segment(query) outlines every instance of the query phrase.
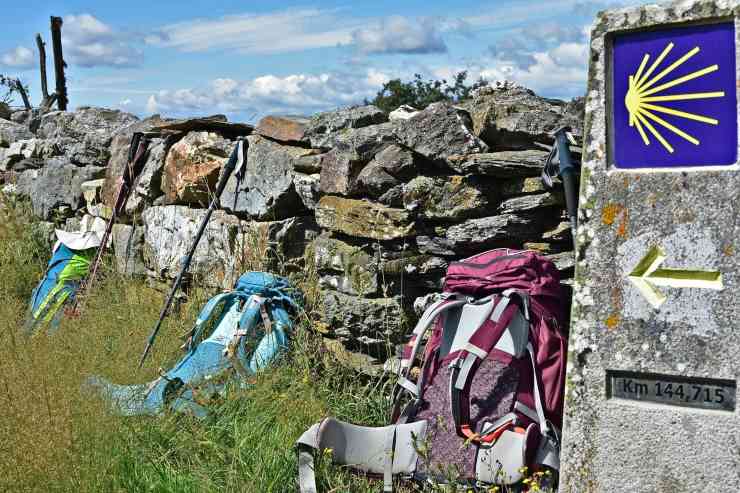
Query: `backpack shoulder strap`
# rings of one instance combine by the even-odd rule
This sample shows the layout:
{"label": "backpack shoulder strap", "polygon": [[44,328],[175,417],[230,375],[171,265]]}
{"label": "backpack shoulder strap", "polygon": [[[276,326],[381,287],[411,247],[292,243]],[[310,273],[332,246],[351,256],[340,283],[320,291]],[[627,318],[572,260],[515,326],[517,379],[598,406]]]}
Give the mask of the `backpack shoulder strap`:
{"label": "backpack shoulder strap", "polygon": [[[469,396],[470,382],[481,361],[486,359],[489,353],[502,342],[505,333],[515,330],[514,320],[521,308],[515,303],[511,303],[513,291],[506,291],[499,297],[491,314],[472,334],[468,342],[464,345],[457,358],[451,365],[452,370],[450,374],[450,397],[451,413],[455,424],[456,430],[459,435],[476,443],[485,442],[490,443],[500,434],[500,430],[492,431],[482,438],[471,429],[470,420],[470,405]],[[523,334],[510,335],[513,341],[528,341],[529,323],[519,324],[517,332],[523,331]],[[501,426],[507,426],[511,423],[505,423]]]}
{"label": "backpack shoulder strap", "polygon": [[201,310],[197,318],[193,327],[190,332],[185,334],[186,343],[182,347],[187,351],[192,351],[197,344],[193,343],[200,338],[205,325],[211,318],[214,311],[219,306],[237,298],[242,298],[244,294],[237,291],[230,291],[221,293],[211,298]]}
{"label": "backpack shoulder strap", "polygon": [[[272,329],[269,331],[266,329],[264,334],[257,344],[249,359],[249,370],[254,373],[270,364],[278,355],[282,349],[286,348],[288,344],[288,338],[287,333],[292,325],[290,323],[286,324],[279,320],[273,320]],[[275,311],[282,310],[282,306],[274,310],[268,307],[271,314],[276,315]]]}
{"label": "backpack shoulder strap", "polygon": [[467,299],[456,294],[448,294],[427,308],[417,323],[413,331],[410,339],[404,350],[404,355],[401,361],[401,368],[402,372],[408,372],[417,356],[425,335],[430,328],[437,317],[442,313],[452,308],[466,304]]}
{"label": "backpack shoulder strap", "polygon": [[225,356],[230,360],[235,371],[243,377],[247,377],[251,374],[240,359],[239,354],[239,347],[243,338],[255,327],[260,319],[262,308],[266,299],[255,294],[240,293],[245,297],[246,301],[243,312],[239,320],[237,329],[224,352]]}
{"label": "backpack shoulder strap", "polygon": [[[283,347],[287,346],[287,338],[285,328],[291,323],[281,302],[274,307],[271,299],[254,294],[248,296],[247,302],[239,322],[238,329],[229,343],[225,353],[226,357],[231,361],[235,370],[243,376],[250,376],[270,363]],[[260,339],[251,355],[240,353],[240,348],[245,337],[249,336],[260,323],[265,327],[265,335]],[[272,312],[273,319],[269,318]]]}

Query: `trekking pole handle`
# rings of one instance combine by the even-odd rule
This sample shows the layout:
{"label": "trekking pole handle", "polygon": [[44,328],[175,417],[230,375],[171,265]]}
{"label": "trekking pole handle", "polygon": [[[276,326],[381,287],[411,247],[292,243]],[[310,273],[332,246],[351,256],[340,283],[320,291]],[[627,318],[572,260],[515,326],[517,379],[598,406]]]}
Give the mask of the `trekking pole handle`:
{"label": "trekking pole handle", "polygon": [[164,320],[178,290],[185,274],[188,270],[196,249],[205,230],[211,215],[218,205],[221,196],[231,175],[236,167],[237,163],[243,161],[244,151],[244,141],[238,141],[228,161],[224,167],[216,189],[216,192],[204,217],[201,223],[188,253],[184,260],[180,271],[172,286],[165,303],[160,313],[159,318],[148,339],[143,353],[138,364],[138,368],[141,368],[149,353]]}
{"label": "trekking pole handle", "polygon": [[244,151],[245,141],[239,139],[229,159],[225,165],[216,188],[215,196],[218,200],[225,189],[227,183],[238,163],[242,163],[244,160]]}

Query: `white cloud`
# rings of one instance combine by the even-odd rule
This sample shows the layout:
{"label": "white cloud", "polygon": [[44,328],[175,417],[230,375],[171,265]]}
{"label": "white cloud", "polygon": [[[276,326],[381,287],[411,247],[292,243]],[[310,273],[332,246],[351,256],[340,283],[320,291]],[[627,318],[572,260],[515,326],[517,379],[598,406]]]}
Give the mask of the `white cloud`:
{"label": "white cloud", "polygon": [[413,20],[399,16],[392,16],[381,20],[369,27],[356,30],[353,34],[353,41],[361,52],[368,54],[387,54],[391,53],[416,54],[443,53],[447,51],[447,47],[441,35],[440,27],[435,20],[427,18]]}
{"label": "white cloud", "polygon": [[191,116],[195,114],[225,113],[248,119],[256,119],[267,114],[308,114],[360,103],[375,96],[385,83],[394,78],[409,80],[414,73],[438,79],[452,80],[454,75],[463,70],[468,71],[468,83],[482,77],[490,81],[511,80],[530,88],[545,96],[566,98],[581,95],[585,92],[588,57],[587,44],[567,41],[555,45],[550,48],[531,52],[532,63],[523,66],[513,61],[489,56],[471,66],[440,66],[434,67],[406,66],[392,70],[368,66],[361,68],[354,66],[346,71],[312,74],[300,73],[283,76],[268,74],[248,80],[237,80],[230,78],[220,78],[213,80],[205,87],[158,91],[150,95],[146,107],[148,113],[161,113],[174,116]]}
{"label": "white cloud", "polygon": [[[577,64],[560,64],[552,51],[544,53],[538,53],[534,55],[535,63],[524,70],[512,66],[508,77],[542,95],[562,97],[581,95],[585,94],[587,77],[587,60],[582,60]],[[485,71],[482,76],[486,77]]]}
{"label": "white cloud", "polygon": [[370,68],[367,72],[366,82],[369,86],[374,87],[380,88],[386,83],[391,80],[388,74],[378,70],[374,68]]}
{"label": "white cloud", "polygon": [[64,56],[70,63],[86,67],[102,66],[117,67],[129,67],[139,65],[142,53],[131,41],[138,41],[136,36],[120,32],[91,15],[86,14],[72,15],[64,17],[64,26],[62,30],[62,36],[64,47]]}
{"label": "white cloud", "polygon": [[150,95],[147,100],[146,107],[146,109],[147,113],[151,114],[158,113],[159,111],[159,104],[155,96],[154,95]]}
{"label": "white cloud", "polygon": [[585,94],[586,90],[588,63],[588,48],[586,44],[564,43],[550,50],[533,53],[532,58],[533,62],[525,67],[513,62],[492,61],[489,67],[482,68],[478,72],[470,75],[481,76],[488,81],[496,81],[511,80],[531,89],[541,95],[551,97],[568,98]]}
{"label": "white cloud", "polygon": [[390,79],[390,74],[386,74],[375,69],[370,69],[363,73],[342,73],[330,72],[312,75],[308,74],[295,74],[282,77],[267,74],[244,82],[231,79],[217,79],[211,82],[209,87],[198,89],[163,90],[151,95],[147,102],[146,109],[148,113],[160,112],[176,116],[198,114],[227,113],[245,115],[256,118],[269,114],[309,114],[319,111],[360,103],[366,98],[373,97],[386,81]]}
{"label": "white cloud", "polygon": [[16,48],[4,53],[0,57],[0,62],[4,65],[15,68],[24,69],[35,67],[36,61],[33,51],[23,46],[17,46]]}
{"label": "white cloud", "polygon": [[338,17],[335,11],[314,9],[297,9],[299,10],[280,11],[263,14],[247,14],[228,16],[215,19],[195,19],[162,27],[158,31],[146,37],[146,41],[151,44],[173,48],[188,52],[205,51],[215,49],[232,49],[242,53],[269,53],[299,51],[309,49],[348,44],[352,41],[352,31],[357,27],[358,22]]}
{"label": "white cloud", "polygon": [[[547,51],[562,44],[572,45],[585,42],[588,37],[583,28],[575,26],[564,26],[553,23],[545,23],[540,25],[535,29],[516,29],[508,32],[495,42],[489,46],[489,52],[496,59],[515,63],[518,67],[525,69],[537,63],[534,54]],[[561,56],[565,56],[566,52],[561,50]]]}
{"label": "white cloud", "polygon": [[490,82],[503,81],[512,81],[531,89],[540,95],[548,97],[567,98],[584,95],[586,91],[588,64],[588,45],[584,43],[565,42],[556,45],[552,48],[531,53],[531,63],[523,64],[517,60],[489,57],[476,64],[465,66],[438,66],[430,71],[435,78],[451,80],[456,73],[464,70],[468,72],[468,81],[474,81],[481,77]]}
{"label": "white cloud", "polygon": [[589,48],[587,44],[583,43],[566,42],[561,44],[550,50],[549,55],[559,66],[582,67],[587,64]]}
{"label": "white cloud", "polygon": [[439,27],[442,32],[446,32],[460,34],[466,37],[473,38],[473,27],[471,23],[464,18],[443,18],[439,20]]}
{"label": "white cloud", "polygon": [[221,78],[213,80],[212,85],[213,89],[216,96],[221,97],[227,96],[233,93],[233,92],[238,86],[238,82],[232,79],[226,78]]}
{"label": "white cloud", "polygon": [[[401,16],[382,18],[370,18],[354,17],[349,9],[302,8],[208,18],[196,18],[163,26],[147,35],[143,40],[150,45],[173,48],[185,52],[202,52],[214,50],[230,50],[247,54],[262,54],[296,52],[312,49],[355,45],[359,53],[366,54],[391,53],[414,54],[442,53],[447,51],[445,36],[454,35],[473,36],[476,31],[496,29],[517,29],[537,23],[537,29],[529,28],[516,36],[538,40],[554,32],[550,20],[555,15],[570,15],[574,6],[580,0],[548,0],[539,7],[520,3],[507,3],[484,13],[462,16],[409,18]],[[544,46],[531,46],[538,43],[531,41],[526,45],[531,53]],[[559,28],[564,32],[570,28]],[[638,0],[618,0],[624,2]]]}

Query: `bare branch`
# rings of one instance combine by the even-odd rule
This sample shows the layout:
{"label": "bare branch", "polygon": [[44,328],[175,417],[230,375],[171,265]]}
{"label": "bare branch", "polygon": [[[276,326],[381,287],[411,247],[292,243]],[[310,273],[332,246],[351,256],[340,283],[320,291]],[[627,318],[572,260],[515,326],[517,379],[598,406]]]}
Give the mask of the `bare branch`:
{"label": "bare branch", "polygon": [[26,110],[31,110],[32,108],[27,94],[26,89],[21,82],[20,79],[15,79],[15,89],[20,95],[23,101]]}

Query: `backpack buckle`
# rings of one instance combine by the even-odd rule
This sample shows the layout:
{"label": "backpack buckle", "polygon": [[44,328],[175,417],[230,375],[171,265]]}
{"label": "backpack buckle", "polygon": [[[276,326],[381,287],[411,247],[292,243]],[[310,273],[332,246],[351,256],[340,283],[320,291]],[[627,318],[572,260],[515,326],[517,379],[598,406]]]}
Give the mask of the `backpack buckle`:
{"label": "backpack buckle", "polygon": [[475,444],[489,446],[496,442],[501,435],[507,430],[516,426],[516,419],[512,418],[489,431],[482,430],[481,433],[473,432],[469,424],[465,424],[461,425],[460,430],[467,440]]}

